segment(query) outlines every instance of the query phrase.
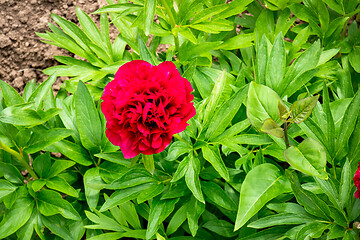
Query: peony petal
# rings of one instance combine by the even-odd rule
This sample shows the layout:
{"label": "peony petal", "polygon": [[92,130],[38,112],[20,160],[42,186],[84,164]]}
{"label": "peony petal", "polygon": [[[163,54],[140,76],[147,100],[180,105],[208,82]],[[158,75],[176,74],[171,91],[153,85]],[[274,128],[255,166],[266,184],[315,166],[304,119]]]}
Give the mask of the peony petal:
{"label": "peony petal", "polygon": [[146,145],[142,142],[140,142],[138,148],[139,146],[139,150],[143,152],[144,151],[148,150],[149,148],[150,147]]}
{"label": "peony petal", "polygon": [[157,66],[157,71],[166,76],[166,78],[175,78],[181,76],[174,63],[169,61],[165,61]]}
{"label": "peony petal", "polygon": [[150,102],[146,103],[142,113],[142,122],[145,123],[147,116],[148,113],[151,108],[152,104],[153,103],[148,103]]}
{"label": "peony petal", "polygon": [[146,136],[149,134],[150,134],[150,133],[149,129],[144,126],[141,122],[137,122],[136,127],[137,125],[137,128],[140,132]]}
{"label": "peony petal", "polygon": [[162,139],[163,138],[159,137],[156,139],[153,138],[152,145],[151,144],[152,148],[158,149],[156,148],[159,148],[162,144]]}
{"label": "peony petal", "polygon": [[122,65],[116,73],[114,79],[117,82],[121,85],[124,85],[121,83],[126,82],[128,82],[128,80],[134,77],[137,78],[139,71],[142,67],[140,66],[144,65],[147,68],[151,68],[152,66],[151,64],[145,61],[141,60],[135,60],[131,61]]}

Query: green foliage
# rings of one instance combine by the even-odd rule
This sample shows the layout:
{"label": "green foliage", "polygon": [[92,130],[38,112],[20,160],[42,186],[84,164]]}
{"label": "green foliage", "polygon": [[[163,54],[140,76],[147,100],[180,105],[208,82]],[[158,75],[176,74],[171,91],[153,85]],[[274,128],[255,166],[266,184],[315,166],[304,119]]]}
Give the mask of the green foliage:
{"label": "green foliage", "polygon": [[[359,239],[360,200],[354,198],[355,187],[352,180],[360,158],[360,93],[359,2],[354,0],[285,0],[235,1],[155,0],[115,1],[107,0],[108,4],[92,14],[100,14],[100,29],[87,14],[77,7],[78,25],[52,13],[56,25],[49,23],[50,32],[37,33],[45,42],[65,49],[77,56],[54,56],[62,64],[44,70],[50,77],[41,84],[27,83],[22,96],[8,84],[0,80],[0,239],[7,239],[194,239],[353,239]],[[105,134],[106,122],[101,110],[101,97],[104,88],[122,64],[139,58],[154,65],[171,60],[192,84],[196,116],[189,120],[186,130],[176,135],[164,152],[153,155],[139,155],[129,160],[125,159],[119,148],[110,143]],[[70,77],[55,96],[51,88],[58,75]],[[120,33],[114,40],[109,37],[109,25],[114,24]],[[156,51],[164,43],[170,47],[162,52]]]}

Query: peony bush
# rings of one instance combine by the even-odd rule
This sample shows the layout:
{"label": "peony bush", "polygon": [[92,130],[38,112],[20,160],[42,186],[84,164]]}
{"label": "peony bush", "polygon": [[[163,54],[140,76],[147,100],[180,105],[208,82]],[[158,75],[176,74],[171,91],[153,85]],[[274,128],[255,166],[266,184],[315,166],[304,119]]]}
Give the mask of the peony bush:
{"label": "peony bush", "polygon": [[[79,25],[52,13],[55,24],[49,23],[50,32],[36,34],[45,42],[68,50],[72,56],[53,56],[61,64],[43,70],[50,77],[41,84],[30,81],[21,95],[5,81],[0,82],[0,239],[87,239],[91,240],[114,239],[236,239],[243,240],[296,239],[359,239],[360,213],[360,169],[360,101],[359,2],[354,0],[261,1],[245,0],[223,1],[167,0],[107,1],[108,5],[94,12],[100,19],[99,27],[80,8],[76,9]],[[68,77],[57,93],[52,92],[52,85],[59,76]],[[112,23],[120,32],[114,40],[109,38]]]}

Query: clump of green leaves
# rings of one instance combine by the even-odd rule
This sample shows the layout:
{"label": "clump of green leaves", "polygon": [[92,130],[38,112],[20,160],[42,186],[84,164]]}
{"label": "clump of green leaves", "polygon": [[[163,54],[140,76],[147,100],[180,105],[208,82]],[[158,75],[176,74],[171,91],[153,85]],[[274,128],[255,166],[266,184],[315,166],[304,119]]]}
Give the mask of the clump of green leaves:
{"label": "clump of green leaves", "polygon": [[[61,64],[44,70],[51,77],[38,86],[34,81],[27,84],[21,97],[8,83],[0,82],[0,238],[13,239],[146,239],[217,239],[221,238],[236,239],[359,239],[360,200],[354,198],[355,187],[352,181],[360,156],[360,95],[358,82],[360,62],[358,16],[360,9],[358,1],[309,0],[305,1],[235,0],[228,4],[224,1],[162,0],[109,1],[107,5],[92,14],[100,14],[100,29],[82,9],[76,8],[80,26],[54,14],[52,16],[57,25],[49,24],[51,32],[37,33],[46,42],[68,50],[79,57],[55,56]],[[105,136],[105,120],[100,110],[100,97],[105,86],[123,63],[137,59],[145,60],[155,65],[163,61],[173,61],[183,76],[191,82],[194,89],[196,112],[185,131],[175,136],[173,141],[164,152],[151,156],[142,155],[129,160],[125,159],[118,147],[111,144]],[[51,87],[58,76],[70,76],[55,97]],[[120,34],[112,41],[109,37],[109,25],[114,24]],[[170,44],[165,52],[156,51],[161,44]]]}

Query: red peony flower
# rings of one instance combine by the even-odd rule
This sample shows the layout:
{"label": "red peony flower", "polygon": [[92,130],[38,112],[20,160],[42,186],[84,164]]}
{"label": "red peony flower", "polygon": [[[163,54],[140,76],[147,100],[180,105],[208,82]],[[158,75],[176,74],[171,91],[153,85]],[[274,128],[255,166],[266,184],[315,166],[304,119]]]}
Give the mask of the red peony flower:
{"label": "red peony flower", "polygon": [[355,174],[353,179],[354,181],[355,186],[357,187],[357,191],[355,193],[355,198],[359,198],[360,200],[360,163],[359,161],[359,165],[357,170]]}
{"label": "red peony flower", "polygon": [[192,101],[194,97],[191,93],[193,90],[188,80],[182,77],[172,62],[164,62],[157,66],[154,66],[142,60],[135,60],[121,66],[115,75],[115,79],[108,84],[104,90],[101,107],[107,121],[106,126],[106,135],[110,141],[115,145],[120,146],[125,158],[131,158],[141,153],[148,155],[159,153],[165,149],[170,143],[173,135],[182,131],[188,126],[187,121],[196,114]]}

